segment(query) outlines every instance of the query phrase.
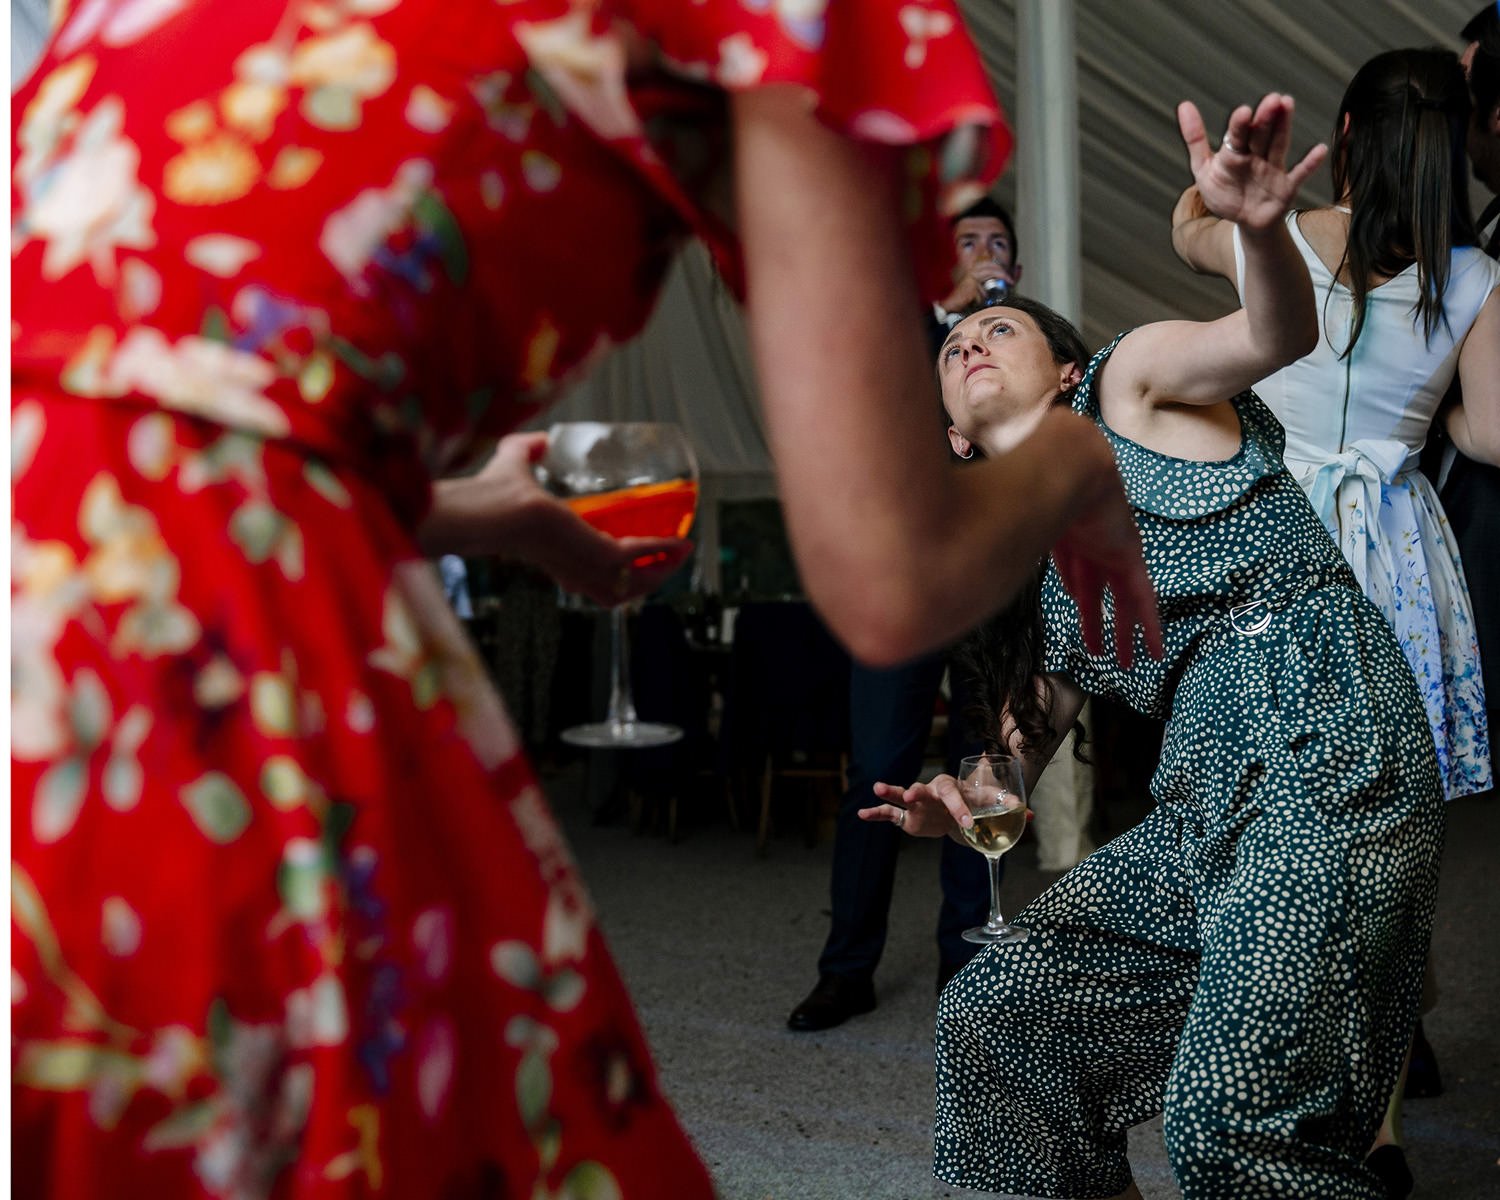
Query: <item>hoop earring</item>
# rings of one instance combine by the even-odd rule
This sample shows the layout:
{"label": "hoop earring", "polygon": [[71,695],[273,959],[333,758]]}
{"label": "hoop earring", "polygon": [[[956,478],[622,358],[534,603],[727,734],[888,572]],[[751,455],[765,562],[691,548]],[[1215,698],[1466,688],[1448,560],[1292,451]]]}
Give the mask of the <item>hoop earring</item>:
{"label": "hoop earring", "polygon": [[956,456],[966,461],[973,459],[975,451],[972,443],[969,447],[969,452],[966,454],[959,454]]}

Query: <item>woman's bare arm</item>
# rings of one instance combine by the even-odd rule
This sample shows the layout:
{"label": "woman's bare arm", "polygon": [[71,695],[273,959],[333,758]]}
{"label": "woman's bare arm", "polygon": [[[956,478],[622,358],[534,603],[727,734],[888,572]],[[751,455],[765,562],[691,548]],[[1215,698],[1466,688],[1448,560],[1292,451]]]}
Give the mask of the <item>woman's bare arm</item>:
{"label": "woman's bare arm", "polygon": [[1233,285],[1237,283],[1233,244],[1233,225],[1209,212],[1195,182],[1188,186],[1180,196],[1173,210],[1171,221],[1173,248],[1179,259],[1197,273],[1222,277]]}
{"label": "woman's bare arm", "polygon": [[846,139],[818,122],[803,92],[771,87],[735,96],[737,207],[747,266],[750,335],[792,544],[809,597],[855,656],[873,664],[893,664],[950,641],[1006,602],[1030,575],[1038,559],[1061,538],[1096,570],[1078,574],[1080,611],[1097,614],[1104,588],[1112,589],[1127,628],[1140,621],[1152,646],[1159,642],[1154,600],[1109,448],[1093,426],[1065,411],[1052,412],[1017,451],[961,472],[951,468],[936,419],[933,372],[921,331],[915,283],[899,221],[896,155]]}
{"label": "woman's bare arm", "polygon": [[[1179,107],[1179,123],[1205,210],[1238,225],[1244,253],[1243,307],[1232,314],[1211,322],[1167,321],[1141,327],[1125,338],[1112,357],[1100,401],[1109,420],[1109,406],[1158,408],[1186,405],[1211,405],[1225,400],[1315,348],[1318,334],[1315,300],[1308,270],[1283,221],[1300,186],[1322,160],[1327,148],[1316,146],[1293,168],[1285,167],[1293,110],[1292,98],[1274,94],[1264,98],[1253,115],[1245,105],[1235,111],[1219,151],[1210,154],[1200,114],[1189,102]],[[1202,249],[1204,260],[1223,254]]]}
{"label": "woman's bare arm", "polygon": [[1460,451],[1474,460],[1500,466],[1500,287],[1489,294],[1460,351],[1459,368],[1463,402],[1448,418],[1447,425],[1451,437]]}

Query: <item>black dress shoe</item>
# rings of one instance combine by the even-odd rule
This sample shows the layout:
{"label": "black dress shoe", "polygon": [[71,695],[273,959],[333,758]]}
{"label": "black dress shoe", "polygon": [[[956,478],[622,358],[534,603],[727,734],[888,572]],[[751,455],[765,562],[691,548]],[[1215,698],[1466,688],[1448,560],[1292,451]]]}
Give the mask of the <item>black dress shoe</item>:
{"label": "black dress shoe", "polygon": [[876,1005],[872,981],[863,977],[825,974],[820,976],[816,986],[792,1012],[787,1021],[788,1028],[795,1031],[818,1031],[840,1025],[851,1017],[871,1011]]}
{"label": "black dress shoe", "polygon": [[1403,1095],[1409,1099],[1431,1098],[1442,1094],[1444,1089],[1435,1055],[1419,1020],[1414,1037]]}
{"label": "black dress shoe", "polygon": [[1365,1165],[1379,1177],[1388,1200],[1401,1200],[1410,1195],[1414,1185],[1414,1179],[1410,1171],[1402,1147],[1392,1144],[1387,1144],[1376,1148],[1365,1160]]}

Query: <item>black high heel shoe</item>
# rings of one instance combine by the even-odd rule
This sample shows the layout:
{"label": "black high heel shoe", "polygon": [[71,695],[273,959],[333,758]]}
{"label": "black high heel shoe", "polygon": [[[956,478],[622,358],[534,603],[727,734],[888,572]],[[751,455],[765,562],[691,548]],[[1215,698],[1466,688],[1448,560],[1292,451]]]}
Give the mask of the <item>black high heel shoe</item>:
{"label": "black high heel shoe", "polygon": [[1408,1166],[1402,1146],[1387,1144],[1376,1148],[1365,1160],[1365,1164],[1379,1177],[1389,1200],[1403,1200],[1410,1195],[1414,1185],[1414,1179]]}

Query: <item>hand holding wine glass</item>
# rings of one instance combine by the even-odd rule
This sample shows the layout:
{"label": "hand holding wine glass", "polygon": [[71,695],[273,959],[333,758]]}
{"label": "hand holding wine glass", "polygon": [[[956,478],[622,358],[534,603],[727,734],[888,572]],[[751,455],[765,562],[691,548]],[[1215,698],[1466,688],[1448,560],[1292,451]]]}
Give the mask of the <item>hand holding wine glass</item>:
{"label": "hand holding wine glass", "polygon": [[986,924],[963,932],[963,938],[975,943],[1005,943],[1025,941],[1029,931],[1006,923],[999,909],[1000,858],[1020,840],[1028,819],[1024,773],[1021,760],[993,753],[963,758],[958,776],[939,775],[929,784],[915,784],[905,788],[877,782],[872,790],[884,803],[858,811],[862,820],[891,822],[910,835],[931,837],[956,834],[987,858],[992,900]]}
{"label": "hand holding wine glass", "polygon": [[650,545],[650,540],[681,539],[691,525],[697,504],[698,478],[696,459],[683,431],[675,425],[655,423],[572,422],[555,425],[548,431],[546,453],[535,469],[540,485],[586,523],[632,554],[621,566],[614,592],[609,598],[611,622],[611,693],[606,720],[563,730],[562,740],[585,747],[618,748],[664,745],[682,738],[682,730],[675,726],[639,721],[631,695],[623,603],[631,594],[632,572],[650,571],[672,552]]}
{"label": "hand holding wine glass", "polygon": [[873,785],[873,794],[886,803],[858,810],[858,815],[862,820],[875,822],[882,821],[896,824],[903,832],[915,837],[941,837],[961,834],[964,822],[972,822],[957,779],[944,773],[927,783],[917,783],[905,787],[879,782]]}
{"label": "hand holding wine glass", "polygon": [[1022,942],[1028,938],[1029,931],[1005,922],[999,906],[1000,858],[1020,840],[1028,819],[1025,778],[1021,759],[996,754],[985,754],[961,759],[959,786],[973,823],[960,826],[960,832],[969,845],[986,857],[989,874],[991,902],[989,917],[984,925],[963,931],[964,940],[981,944]]}
{"label": "hand holding wine glass", "polygon": [[616,538],[593,527],[563,502],[542,489],[533,470],[547,452],[548,435],[535,432],[503,436],[482,468],[470,475],[435,482],[432,507],[419,532],[423,551],[432,556],[447,552],[479,557],[493,555],[525,563],[544,572],[563,589],[606,607],[641,597],[658,589],[689,557],[693,544],[677,536]]}

